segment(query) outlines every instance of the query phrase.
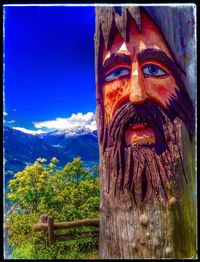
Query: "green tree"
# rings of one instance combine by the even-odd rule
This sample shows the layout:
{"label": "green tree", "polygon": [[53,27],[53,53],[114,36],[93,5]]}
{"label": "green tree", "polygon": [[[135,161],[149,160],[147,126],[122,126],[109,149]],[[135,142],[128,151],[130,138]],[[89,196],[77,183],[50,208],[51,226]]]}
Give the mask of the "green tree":
{"label": "green tree", "polygon": [[9,185],[10,191],[7,195],[7,198],[15,202],[19,203],[20,207],[25,210],[31,212],[38,212],[38,206],[41,200],[45,193],[46,188],[46,184],[50,176],[55,172],[53,168],[55,163],[57,159],[53,157],[48,167],[45,165],[46,159],[42,158],[38,158],[32,166],[27,166],[23,171],[19,172],[14,175],[14,179],[10,180]]}
{"label": "green tree", "polygon": [[46,184],[46,190],[41,202],[40,209],[43,213],[48,213],[54,216],[54,218],[62,221],[65,220],[69,220],[99,217],[99,178],[95,178],[93,174],[87,170],[83,168],[83,161],[78,157],[73,159],[73,161],[68,163],[63,169],[56,172],[54,176],[51,176]]}

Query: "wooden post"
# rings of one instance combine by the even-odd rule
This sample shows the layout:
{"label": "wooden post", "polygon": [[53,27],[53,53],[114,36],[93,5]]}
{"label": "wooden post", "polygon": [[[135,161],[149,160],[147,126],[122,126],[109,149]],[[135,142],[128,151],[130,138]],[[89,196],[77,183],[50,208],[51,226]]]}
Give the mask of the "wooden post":
{"label": "wooden post", "polygon": [[51,243],[55,242],[54,229],[53,217],[51,216],[49,216],[48,219],[48,234],[49,242]]}
{"label": "wooden post", "polygon": [[48,214],[42,214],[40,217],[39,221],[41,222],[39,223],[47,223],[48,219]]}
{"label": "wooden post", "polygon": [[[191,74],[195,62],[194,45],[194,15],[192,7],[158,7],[113,7],[96,7],[95,57],[96,67],[96,117],[98,130],[99,152],[100,160],[99,164],[101,195],[100,208],[101,212],[100,225],[100,258],[104,259],[109,258],[185,258],[196,257],[196,188],[194,146],[195,139],[190,139],[190,128],[194,130],[194,119],[193,104],[195,104],[195,76]],[[119,125],[128,118],[128,114],[133,112],[129,122],[124,122],[124,129],[133,124],[134,114],[133,107],[128,107],[125,102],[130,97],[126,90],[129,84],[136,80],[128,82],[128,76],[127,72],[131,66],[126,54],[131,51],[130,45],[137,42],[137,35],[139,35],[140,46],[134,47],[134,53],[143,48],[151,49],[155,46],[159,47],[156,42],[157,38],[151,39],[152,33],[145,34],[150,37],[143,42],[140,37],[145,29],[142,21],[149,21],[146,25],[147,31],[157,26],[155,31],[160,32],[159,39],[162,39],[161,32],[163,36],[163,42],[174,61],[181,67],[177,69],[173,68],[171,75],[180,91],[178,95],[182,95],[187,103],[178,97],[178,105],[170,104],[169,112],[174,112],[179,107],[185,107],[183,115],[177,114],[173,122],[166,122],[162,125],[172,131],[172,125],[176,127],[174,134],[171,138],[174,142],[167,141],[171,148],[177,143],[173,152],[166,148],[163,152],[169,155],[161,161],[161,153],[155,153],[154,158],[150,147],[144,147],[140,151],[134,147],[125,148],[125,131],[117,129]],[[134,75],[135,78],[143,76],[136,84],[145,84],[147,80],[141,67],[139,73]],[[150,57],[148,51],[142,58],[142,63],[152,61],[158,57]],[[115,49],[122,53],[126,46],[123,42],[128,43],[128,50],[124,55],[125,59],[115,53]],[[117,115],[120,103],[131,110],[127,111],[122,111]],[[131,58],[138,59],[138,54],[131,53]],[[156,138],[155,147],[160,144],[160,140]],[[145,118],[147,114],[151,114],[152,110],[146,110]],[[138,61],[134,68],[140,67],[140,61]],[[141,15],[148,13],[143,20]],[[121,140],[118,144],[114,144],[117,139]],[[163,121],[156,120],[157,125]],[[153,122],[147,121],[151,127]],[[130,33],[135,34],[131,39]],[[173,139],[177,135],[177,142]],[[152,80],[156,84],[156,78]],[[130,20],[132,23],[129,29]],[[125,66],[125,70],[121,68]]]}
{"label": "wooden post", "polygon": [[[47,223],[48,219],[48,214],[42,214],[40,217],[39,222],[42,223]],[[43,229],[43,233],[46,237],[48,234],[48,233],[47,229]]]}

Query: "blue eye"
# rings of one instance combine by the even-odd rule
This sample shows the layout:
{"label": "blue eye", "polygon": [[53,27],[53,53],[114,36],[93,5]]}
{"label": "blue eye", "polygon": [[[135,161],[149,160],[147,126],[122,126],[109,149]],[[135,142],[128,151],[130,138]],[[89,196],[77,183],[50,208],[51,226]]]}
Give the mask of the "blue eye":
{"label": "blue eye", "polygon": [[104,82],[108,82],[118,79],[122,77],[127,76],[130,74],[130,70],[126,68],[127,69],[123,68],[118,68],[116,69],[109,74],[104,78]]}
{"label": "blue eye", "polygon": [[160,66],[152,65],[145,65],[142,69],[143,73],[147,76],[151,76],[156,77],[165,76],[169,74],[164,70],[159,67]]}

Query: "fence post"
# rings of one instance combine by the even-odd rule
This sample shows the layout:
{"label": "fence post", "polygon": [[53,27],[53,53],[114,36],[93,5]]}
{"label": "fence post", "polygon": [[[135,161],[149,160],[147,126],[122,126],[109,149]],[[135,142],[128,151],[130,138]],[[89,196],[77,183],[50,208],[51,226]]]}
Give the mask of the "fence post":
{"label": "fence post", "polygon": [[49,216],[48,219],[48,234],[49,242],[51,243],[55,242],[54,231],[53,217],[51,216]]}
{"label": "fence post", "polygon": [[[48,219],[48,214],[42,214],[40,217],[40,221],[39,219],[40,223],[47,223]],[[43,229],[43,233],[46,237],[48,234],[47,229]]]}
{"label": "fence post", "polygon": [[47,223],[48,218],[48,214],[42,214],[40,217],[40,222],[43,223]]}

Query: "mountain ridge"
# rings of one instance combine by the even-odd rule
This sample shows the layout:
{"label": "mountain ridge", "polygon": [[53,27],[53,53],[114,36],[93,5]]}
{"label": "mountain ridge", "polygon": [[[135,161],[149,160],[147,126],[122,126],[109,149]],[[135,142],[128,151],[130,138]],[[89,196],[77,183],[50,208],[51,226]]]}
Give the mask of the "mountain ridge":
{"label": "mountain ridge", "polygon": [[24,169],[27,164],[32,164],[38,157],[46,158],[49,162],[52,157],[56,157],[59,161],[57,166],[62,167],[68,162],[73,160],[73,158],[79,156],[83,161],[87,165],[93,164],[98,164],[98,145],[97,132],[96,130],[92,131],[84,127],[79,127],[76,129],[74,128],[70,130],[58,130],[46,133],[38,134],[34,134],[36,135],[26,133],[4,125],[4,130],[3,134],[4,138],[4,153],[6,180],[12,178],[13,174]]}
{"label": "mountain ridge", "polygon": [[75,128],[70,128],[60,129],[53,131],[45,133],[37,134],[36,135],[40,137],[43,137],[47,135],[54,135],[58,136],[63,135],[68,136],[83,135],[94,132],[95,131],[96,133],[96,130],[92,130],[88,128],[80,126],[79,126]]}

